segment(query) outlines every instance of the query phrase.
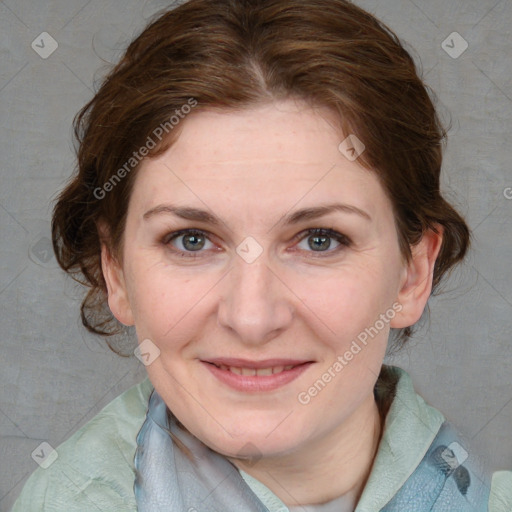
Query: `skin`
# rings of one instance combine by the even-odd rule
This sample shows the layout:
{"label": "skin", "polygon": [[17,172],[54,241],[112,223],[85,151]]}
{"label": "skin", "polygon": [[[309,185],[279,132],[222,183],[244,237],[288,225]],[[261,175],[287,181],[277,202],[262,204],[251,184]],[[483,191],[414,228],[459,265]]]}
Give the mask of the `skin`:
{"label": "skin", "polygon": [[[199,111],[188,116],[176,143],[156,159],[146,159],[139,168],[129,205],[122,256],[117,260],[104,243],[102,257],[110,308],[118,320],[127,325],[135,325],[139,340],[151,339],[161,353],[147,368],[150,380],[174,414],[192,434],[269,487],[287,505],[321,503],[346,493],[356,502],[369,473],[377,449],[381,426],[372,391],[384,358],[390,328],[412,325],[419,319],[430,294],[434,264],[443,236],[428,231],[414,249],[411,264],[405,264],[400,254],[391,204],[375,174],[348,160],[337,148],[343,139],[328,112],[310,108],[300,102],[289,100],[262,105],[239,112]],[[237,392],[215,378],[200,360],[218,356],[261,360],[271,358],[294,358],[315,361],[304,373],[287,385],[270,392]],[[357,335],[376,322],[396,302],[403,308],[307,405],[299,403],[298,394],[309,389],[348,348]],[[370,220],[354,213],[336,212],[294,225],[283,225],[282,218],[298,209],[336,202],[352,205],[368,213]],[[144,214],[162,203],[206,209],[220,219],[219,224],[181,219],[168,212],[156,213],[145,219]],[[350,238],[352,244],[345,246],[330,237],[331,246],[315,252],[308,244],[307,228],[330,228]],[[179,251],[197,254],[179,238],[170,241],[169,234],[185,228],[203,230],[208,237],[196,258],[183,257]],[[253,237],[264,250],[254,262],[248,264],[235,250],[247,236]]]}

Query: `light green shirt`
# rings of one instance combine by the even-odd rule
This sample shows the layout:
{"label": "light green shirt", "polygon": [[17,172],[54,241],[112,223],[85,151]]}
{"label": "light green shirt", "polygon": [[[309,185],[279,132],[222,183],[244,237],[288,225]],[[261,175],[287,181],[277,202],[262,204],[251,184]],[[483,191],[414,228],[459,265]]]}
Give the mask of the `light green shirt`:
{"label": "light green shirt", "polygon": [[[106,406],[101,412],[56,449],[58,457],[47,469],[39,468],[30,476],[11,512],[86,512],[90,511],[133,512],[137,510],[133,486],[135,477],[134,458],[136,447],[136,437],[146,417],[149,397],[154,388],[147,377],[143,382],[129,389]],[[435,437],[445,418],[440,412],[426,404],[422,398],[415,393],[409,376],[403,370],[397,370],[400,374],[395,397],[386,417],[383,434],[371,472],[355,512],[378,512],[390,501],[421,461]],[[489,512],[512,512],[512,471],[500,471],[493,474],[489,505]],[[283,502],[264,485],[241,470],[240,474],[270,512],[290,512]],[[318,510],[329,510],[329,504],[324,504]]]}

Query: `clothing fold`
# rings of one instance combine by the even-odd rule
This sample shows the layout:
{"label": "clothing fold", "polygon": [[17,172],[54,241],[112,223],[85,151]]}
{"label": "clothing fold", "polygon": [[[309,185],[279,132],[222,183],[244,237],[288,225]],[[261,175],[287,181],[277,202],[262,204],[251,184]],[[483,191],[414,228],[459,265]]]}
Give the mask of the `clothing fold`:
{"label": "clothing fold", "polygon": [[[172,415],[168,415],[166,405],[155,390],[150,397],[147,417],[137,437],[137,447],[134,460],[136,471],[134,490],[139,512],[154,512],[164,510],[190,512],[269,512],[245,482],[237,469],[228,459],[213,451],[189,433],[179,428]],[[189,453],[176,446],[169,432],[173,434],[183,445]]]}
{"label": "clothing fold", "polygon": [[[29,477],[11,512],[89,512],[101,510],[112,512],[149,512],[153,510],[179,512],[252,511],[289,512],[289,507],[264,484],[230,463],[227,459],[208,448],[178,424],[173,424],[173,417],[163,401],[158,397],[150,380],[146,378],[120,395],[63,443],[54,448],[59,456],[46,470],[40,467]],[[479,468],[479,458],[463,435],[452,434],[442,413],[428,404],[416,393],[411,379],[406,372],[396,367],[384,366],[375,388],[377,402],[385,417],[382,434],[370,474],[354,512],[411,512],[427,510],[431,512],[512,512],[512,470],[493,472],[487,507],[486,498],[489,491],[489,473]],[[308,507],[308,512],[325,512],[333,502]],[[194,456],[191,461],[171,437],[169,432]]]}
{"label": "clothing fold", "polygon": [[[137,437],[137,447],[134,460],[136,472],[134,490],[139,512],[155,512],[166,510],[189,512],[270,512],[243,479],[237,468],[225,457],[213,451],[192,435],[180,427],[155,389],[150,398],[146,419]],[[444,422],[427,452],[405,483],[381,512],[487,512],[489,499],[490,479],[472,460],[455,431],[448,423]],[[170,433],[181,443],[181,447],[177,446]]]}

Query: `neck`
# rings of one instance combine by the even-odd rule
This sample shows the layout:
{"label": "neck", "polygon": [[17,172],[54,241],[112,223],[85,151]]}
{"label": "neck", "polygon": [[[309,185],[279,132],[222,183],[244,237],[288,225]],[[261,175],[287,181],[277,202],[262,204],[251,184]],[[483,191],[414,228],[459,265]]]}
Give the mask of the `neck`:
{"label": "neck", "polygon": [[368,478],[379,443],[381,431],[381,422],[378,408],[372,393],[356,411],[340,425],[320,439],[315,440],[293,453],[277,457],[263,457],[253,466],[247,466],[243,460],[231,459],[235,465],[265,485],[288,506],[322,504],[344,495],[352,499],[355,507]]}

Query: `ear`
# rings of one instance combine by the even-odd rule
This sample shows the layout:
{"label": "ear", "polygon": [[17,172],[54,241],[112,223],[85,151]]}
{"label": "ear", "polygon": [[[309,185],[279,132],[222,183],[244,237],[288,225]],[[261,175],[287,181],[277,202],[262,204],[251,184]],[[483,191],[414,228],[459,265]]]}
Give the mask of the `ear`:
{"label": "ear", "polygon": [[389,325],[394,328],[402,328],[411,326],[420,319],[432,290],[433,274],[435,262],[440,251],[443,238],[443,227],[440,225],[435,225],[437,233],[430,229],[425,232],[421,240],[418,244],[411,248],[412,256],[411,260],[404,269],[397,301],[402,305],[401,311],[397,313]]}
{"label": "ear", "polygon": [[105,226],[98,226],[98,230],[101,242],[101,263],[103,275],[107,286],[108,304],[112,313],[118,321],[125,325],[134,325],[132,310],[129,302],[124,273],[122,266],[113,255],[108,242],[109,238],[107,234],[107,230]]}

